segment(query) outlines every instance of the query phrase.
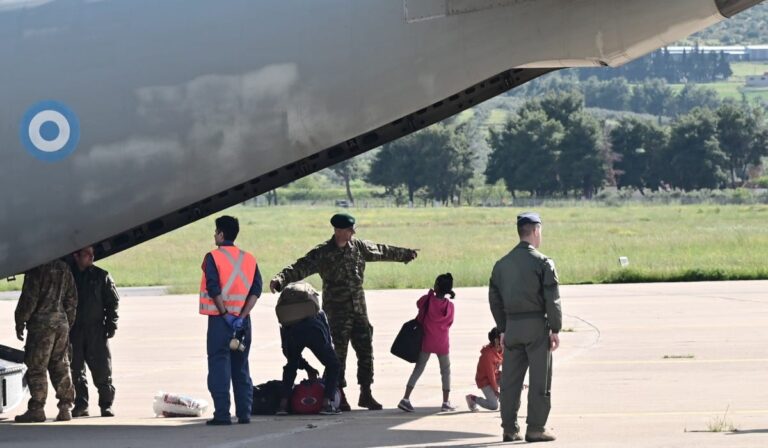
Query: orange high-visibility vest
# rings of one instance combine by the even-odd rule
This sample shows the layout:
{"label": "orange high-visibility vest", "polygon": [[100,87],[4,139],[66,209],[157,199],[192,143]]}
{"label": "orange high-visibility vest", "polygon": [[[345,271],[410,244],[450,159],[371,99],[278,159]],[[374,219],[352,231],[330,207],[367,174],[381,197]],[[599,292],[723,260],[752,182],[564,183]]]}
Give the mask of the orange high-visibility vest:
{"label": "orange high-visibility vest", "polygon": [[[224,305],[228,313],[239,315],[245,303],[252,285],[253,277],[257,267],[257,261],[253,255],[234,246],[222,246],[210,252],[218,271]],[[212,297],[208,295],[205,268],[203,265],[203,273],[200,290],[199,313],[205,315],[220,315]]]}

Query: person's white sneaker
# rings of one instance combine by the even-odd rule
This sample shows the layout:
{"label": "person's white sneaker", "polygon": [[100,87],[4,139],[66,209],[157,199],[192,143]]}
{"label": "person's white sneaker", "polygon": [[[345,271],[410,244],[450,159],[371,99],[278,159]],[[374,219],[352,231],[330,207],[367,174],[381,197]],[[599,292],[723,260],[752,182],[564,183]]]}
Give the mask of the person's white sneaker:
{"label": "person's white sneaker", "polygon": [[449,412],[454,411],[457,409],[451,405],[450,402],[446,401],[447,402],[443,402],[441,409],[442,412]]}

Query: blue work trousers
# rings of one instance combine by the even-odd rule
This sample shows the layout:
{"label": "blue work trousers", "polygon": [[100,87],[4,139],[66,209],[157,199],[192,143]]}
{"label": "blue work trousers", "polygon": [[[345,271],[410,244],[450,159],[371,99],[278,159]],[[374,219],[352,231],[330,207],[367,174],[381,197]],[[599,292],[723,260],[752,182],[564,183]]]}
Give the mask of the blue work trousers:
{"label": "blue work trousers", "polygon": [[250,418],[253,396],[253,387],[249,369],[248,357],[251,344],[251,322],[250,317],[246,318],[243,326],[245,351],[231,350],[229,346],[234,332],[222,316],[208,316],[207,342],[208,375],[207,382],[214,404],[214,420],[230,420],[230,381],[234,390],[236,414],[239,419],[246,419]]}

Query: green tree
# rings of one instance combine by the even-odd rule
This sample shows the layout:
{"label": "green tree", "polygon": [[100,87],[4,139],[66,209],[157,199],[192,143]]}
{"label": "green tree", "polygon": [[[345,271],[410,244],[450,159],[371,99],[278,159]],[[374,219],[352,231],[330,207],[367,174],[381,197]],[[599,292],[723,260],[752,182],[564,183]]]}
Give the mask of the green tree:
{"label": "green tree", "polygon": [[549,118],[542,108],[529,107],[521,109],[519,117],[507,122],[504,129],[498,132],[491,131],[489,139],[491,150],[485,174],[487,184],[494,185],[500,180],[504,180],[507,190],[515,197],[515,191],[527,191],[534,195],[547,195],[558,191],[557,164],[557,154],[562,137],[563,127],[560,123]]}
{"label": "green tree", "polygon": [[472,177],[474,156],[469,149],[466,139],[461,133],[457,133],[441,125],[435,125],[385,145],[372,162],[367,178],[368,182],[385,187],[388,193],[395,194],[398,189],[403,187],[407,190],[408,200],[412,203],[417,192],[422,191],[426,198],[431,198],[446,203],[453,200],[465,183]]}
{"label": "green tree", "polygon": [[665,115],[669,111],[671,98],[673,97],[673,91],[663,79],[651,79],[639,84],[634,87],[630,101],[630,106],[632,111],[640,113],[647,113],[659,116]]}
{"label": "green tree", "polygon": [[559,122],[566,127],[567,127],[573,118],[579,112],[583,110],[584,106],[584,97],[580,92],[574,91],[559,94],[553,93],[548,94],[541,99],[527,103],[521,108],[530,110],[541,109],[551,119]]}
{"label": "green tree", "polygon": [[558,163],[558,172],[561,185],[565,192],[580,190],[585,198],[590,198],[602,186],[606,178],[607,164],[606,158],[601,149],[601,136],[602,131],[598,121],[587,113],[581,111],[573,114],[569,117],[569,121],[565,127],[565,132],[560,145],[560,153]]}
{"label": "green tree", "polygon": [[727,158],[727,166],[729,173],[732,187],[738,187],[748,180],[748,165],[759,165],[762,157],[768,155],[768,149],[766,139],[766,130],[761,124],[763,120],[762,112],[758,109],[753,109],[749,106],[741,105],[731,102],[722,105],[717,111],[718,122],[717,135],[720,146]]}
{"label": "green tree", "polygon": [[361,171],[362,167],[358,159],[352,158],[335,165],[330,168],[335,174],[341,178],[344,183],[348,200],[352,206],[355,202],[350,186],[351,181],[361,177]]}
{"label": "green tree", "polygon": [[715,90],[704,87],[700,85],[692,84],[687,84],[673,97],[674,106],[673,108],[677,115],[688,113],[698,107],[710,109],[717,109],[721,102],[718,94]]}
{"label": "green tree", "polygon": [[724,187],[728,177],[723,169],[726,163],[726,159],[717,139],[717,117],[714,112],[704,109],[696,109],[689,114],[679,117],[672,126],[670,136],[670,141],[665,158],[669,166],[668,179],[672,186],[681,188],[687,191],[705,188],[714,189]]}
{"label": "green tree", "polygon": [[632,118],[628,118],[621,121],[610,133],[610,138],[612,149],[618,158],[614,163],[614,169],[617,174],[617,187],[622,188],[635,188],[644,194],[644,189],[649,188],[656,189],[659,183],[662,166],[657,162],[659,155],[666,147],[668,138],[664,130],[652,123]]}
{"label": "green tree", "polygon": [[424,182],[429,197],[444,204],[453,203],[454,198],[460,202],[460,191],[470,180],[474,172],[473,166],[476,155],[470,150],[468,141],[462,129],[450,130],[442,126],[436,126],[431,129],[432,134],[429,143],[423,147],[424,164],[426,168],[423,174]]}

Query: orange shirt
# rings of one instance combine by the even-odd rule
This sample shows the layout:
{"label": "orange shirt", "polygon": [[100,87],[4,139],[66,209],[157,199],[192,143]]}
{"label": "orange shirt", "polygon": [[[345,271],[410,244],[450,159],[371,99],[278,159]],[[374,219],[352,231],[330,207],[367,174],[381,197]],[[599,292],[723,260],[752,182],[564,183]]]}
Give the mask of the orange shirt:
{"label": "orange shirt", "polygon": [[496,348],[491,345],[485,345],[481,351],[481,355],[477,364],[476,383],[479,389],[490,385],[495,391],[499,391],[499,384],[498,386],[501,365],[503,360],[503,353],[498,351]]}

